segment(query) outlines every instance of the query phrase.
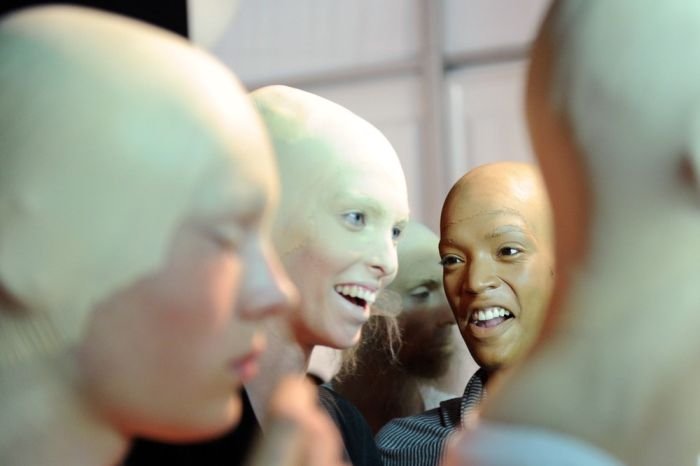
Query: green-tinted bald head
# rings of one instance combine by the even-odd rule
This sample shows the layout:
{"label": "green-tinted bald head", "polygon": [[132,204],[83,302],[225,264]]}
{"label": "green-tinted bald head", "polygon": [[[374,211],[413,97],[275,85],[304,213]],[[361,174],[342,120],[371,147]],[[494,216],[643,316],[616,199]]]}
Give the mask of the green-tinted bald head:
{"label": "green-tinted bald head", "polygon": [[1,20],[0,27],[0,138],[3,146],[0,155],[0,285],[21,307],[33,310],[33,320],[45,323],[31,326],[5,320],[0,328],[3,344],[15,336],[24,341],[33,341],[19,327],[33,328],[44,340],[76,340],[88,310],[101,298],[159,266],[177,224],[192,212],[217,213],[246,193],[246,188],[236,180],[251,180],[274,191],[273,161],[260,121],[239,84],[225,68],[178,37],[142,23],[88,9],[65,7],[47,7],[24,11]]}

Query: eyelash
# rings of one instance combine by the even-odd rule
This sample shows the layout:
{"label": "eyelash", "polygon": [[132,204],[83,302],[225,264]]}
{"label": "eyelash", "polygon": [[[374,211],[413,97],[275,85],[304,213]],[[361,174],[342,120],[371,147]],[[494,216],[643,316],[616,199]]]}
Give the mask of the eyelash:
{"label": "eyelash", "polygon": [[445,255],[439,262],[439,264],[443,267],[447,267],[455,265],[460,263],[464,263],[464,260],[454,255]]}
{"label": "eyelash", "polygon": [[360,212],[350,212],[343,214],[345,220],[350,226],[358,229],[366,225],[366,217],[364,213]]}
{"label": "eyelash", "polygon": [[[515,257],[521,254],[524,251],[521,249],[516,247],[506,246],[508,247],[503,247],[499,249],[498,254],[499,256],[509,258]],[[507,250],[511,250],[515,252],[511,254],[504,254],[503,252]]]}
{"label": "eyelash", "polygon": [[[366,225],[366,214],[359,212],[349,212],[342,215],[344,219],[351,227],[358,229]],[[402,229],[398,227],[392,227],[392,239],[397,242],[402,233]]]}

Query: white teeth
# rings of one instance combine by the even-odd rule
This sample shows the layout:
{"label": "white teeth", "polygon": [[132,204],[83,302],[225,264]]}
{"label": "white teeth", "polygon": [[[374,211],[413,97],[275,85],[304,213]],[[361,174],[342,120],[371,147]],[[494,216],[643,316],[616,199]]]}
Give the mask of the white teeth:
{"label": "white teeth", "polygon": [[509,311],[501,307],[494,306],[483,309],[477,310],[472,313],[472,321],[484,321],[496,318],[503,317],[512,317],[512,313]]}
{"label": "white teeth", "polygon": [[370,305],[374,303],[377,297],[377,293],[369,290],[361,286],[355,285],[336,285],[334,288],[336,292],[337,292],[346,296],[361,299],[365,301]]}

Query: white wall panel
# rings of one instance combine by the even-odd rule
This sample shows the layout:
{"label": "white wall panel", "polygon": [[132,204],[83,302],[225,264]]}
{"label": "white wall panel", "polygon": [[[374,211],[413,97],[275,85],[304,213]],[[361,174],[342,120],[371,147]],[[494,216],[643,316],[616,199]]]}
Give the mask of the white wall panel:
{"label": "white wall panel", "polygon": [[418,0],[241,0],[235,19],[214,49],[214,53],[239,74],[244,82],[264,82],[296,76],[306,76],[310,74],[413,59],[417,56],[419,42],[417,8]]}
{"label": "white wall panel", "polygon": [[471,168],[487,163],[504,160],[510,160],[530,162],[534,161],[524,116],[524,91],[526,68],[525,61],[480,67],[467,68],[450,72],[447,78],[449,94],[449,121],[451,137],[450,159],[447,166],[448,179],[451,185]]}
{"label": "white wall panel", "polygon": [[519,48],[528,45],[534,37],[541,18],[551,0],[444,0],[445,50],[450,55],[458,55],[504,48]]}

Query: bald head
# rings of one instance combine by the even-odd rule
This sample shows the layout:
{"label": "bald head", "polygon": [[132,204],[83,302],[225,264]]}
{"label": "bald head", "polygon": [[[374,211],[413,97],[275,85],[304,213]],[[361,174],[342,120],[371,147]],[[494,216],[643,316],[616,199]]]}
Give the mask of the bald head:
{"label": "bald head", "polygon": [[[269,130],[279,163],[282,192],[280,208],[273,227],[273,241],[289,274],[300,292],[302,309],[293,318],[297,340],[309,346],[320,344],[342,348],[353,345],[359,339],[361,326],[369,317],[369,310],[379,290],[393,279],[397,269],[396,242],[409,217],[406,183],[398,157],[387,139],[372,125],[343,107],[313,94],[284,86],[272,86],[257,90],[251,94]],[[360,288],[370,292],[363,299],[347,295],[359,293]],[[350,308],[343,308],[346,302],[352,303]]]}
{"label": "bald head", "polygon": [[444,273],[445,292],[463,337],[477,363],[488,371],[494,371],[510,365],[528,349],[538,334],[553,284],[553,252],[552,221],[548,198],[537,168],[526,163],[501,162],[478,167],[463,176],[449,192],[442,211],[440,249]]}
{"label": "bald head", "polygon": [[221,65],[176,36],[133,20],[86,9],[70,7],[46,7],[23,11],[5,18],[0,22],[0,140],[4,141],[0,159],[0,285],[13,301],[32,312],[34,323],[24,330],[41,335],[26,335],[7,320],[1,326],[3,343],[16,336],[21,341],[76,340],[88,310],[99,300],[159,266],[176,226],[187,214],[219,213],[241,196],[255,193],[236,181],[245,179],[274,191],[274,166],[259,118],[235,78]]}
{"label": "bald head", "polygon": [[[289,228],[298,222],[299,217],[307,218],[315,202],[321,201],[329,186],[341,181],[357,179],[368,174],[384,177],[387,183],[401,196],[407,195],[404,175],[398,158],[391,144],[379,130],[366,121],[342,106],[316,95],[301,90],[283,86],[270,86],[253,91],[251,95],[269,130],[277,155],[283,192],[277,223],[282,228]],[[284,237],[289,238],[288,229]]]}
{"label": "bald head", "polygon": [[460,217],[459,211],[464,205],[469,205],[476,209],[493,206],[498,210],[515,210],[527,213],[525,220],[545,244],[552,244],[552,215],[546,190],[539,169],[534,165],[518,162],[498,162],[477,167],[470,171],[457,181],[448,194],[444,203],[441,221],[441,229],[450,223],[468,220]]}

